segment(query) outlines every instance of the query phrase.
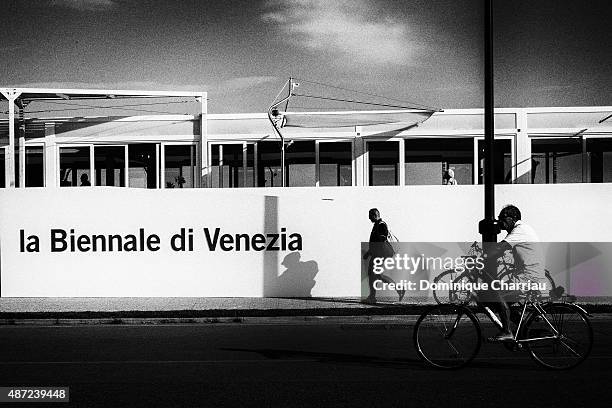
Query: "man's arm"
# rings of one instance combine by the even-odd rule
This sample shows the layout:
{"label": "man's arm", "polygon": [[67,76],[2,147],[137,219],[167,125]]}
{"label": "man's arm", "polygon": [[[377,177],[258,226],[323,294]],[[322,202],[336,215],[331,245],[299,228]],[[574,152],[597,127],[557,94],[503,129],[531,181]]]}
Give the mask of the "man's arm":
{"label": "man's arm", "polygon": [[387,241],[389,233],[388,227],[386,223],[383,221],[378,224],[376,234],[377,232],[377,237],[379,242],[382,242]]}
{"label": "man's arm", "polygon": [[512,246],[504,240],[502,242],[489,244],[490,245],[484,255],[485,258],[496,259],[502,257],[507,250],[511,250]]}

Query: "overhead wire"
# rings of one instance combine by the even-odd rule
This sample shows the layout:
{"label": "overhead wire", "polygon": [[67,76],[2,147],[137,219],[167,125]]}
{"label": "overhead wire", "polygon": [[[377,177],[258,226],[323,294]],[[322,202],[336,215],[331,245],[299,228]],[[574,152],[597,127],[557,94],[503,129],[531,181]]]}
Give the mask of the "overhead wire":
{"label": "overhead wire", "polygon": [[294,96],[310,98],[317,99],[333,101],[345,102],[350,103],[361,104],[375,106],[388,107],[392,108],[405,109],[414,109],[414,107],[410,107],[397,105],[385,104],[372,102],[368,102],[356,100],[341,99],[335,98],[304,94],[293,94]]}
{"label": "overhead wire", "polygon": [[[26,113],[37,113],[58,112],[62,112],[78,110],[90,110],[97,109],[101,110],[108,109],[117,109],[149,113],[169,114],[173,112],[130,108],[130,107],[147,106],[160,105],[192,103],[192,101],[179,101],[163,102],[139,104],[129,104],[110,106],[101,106],[55,101],[45,101],[45,103],[49,104],[69,106],[74,106],[74,108],[56,109],[52,109],[29,111]],[[5,114],[9,114],[6,110]]]}
{"label": "overhead wire", "polygon": [[385,96],[356,90],[333,85],[315,81],[299,78],[293,78],[302,82],[310,83],[322,86],[336,89],[365,95],[385,99],[405,103],[414,107],[418,107],[424,109],[433,110],[437,111],[441,109],[430,106],[409,101]]}

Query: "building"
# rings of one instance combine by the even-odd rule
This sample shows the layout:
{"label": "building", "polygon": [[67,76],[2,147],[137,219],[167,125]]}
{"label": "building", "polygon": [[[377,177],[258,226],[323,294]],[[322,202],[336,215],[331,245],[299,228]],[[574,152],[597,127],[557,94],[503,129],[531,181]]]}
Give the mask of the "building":
{"label": "building", "polygon": [[[64,103],[73,99],[101,101],[129,98],[187,98],[199,105],[199,114],[24,117],[16,113],[0,124],[0,295],[21,297],[88,296],[358,296],[368,292],[363,270],[361,241],[367,239],[371,225],[366,216],[369,208],[378,207],[401,241],[470,243],[479,239],[477,225],[482,216],[482,181],[483,111],[479,109],[448,109],[434,114],[418,126],[387,125],[335,128],[286,128],[286,188],[280,188],[280,142],[266,114],[207,114],[205,93],[158,93],[114,91],[3,89],[2,94],[18,106],[36,98]],[[556,243],[546,266],[576,295],[609,296],[612,290],[608,272],[612,251],[587,244],[610,242],[612,190],[607,183],[612,182],[612,106],[601,107],[497,109],[495,150],[496,208],[509,202],[519,206],[544,243]],[[565,244],[584,243],[589,256],[578,260]],[[246,243],[278,237],[280,247],[256,247]],[[443,175],[452,168],[459,185],[452,188],[443,185]],[[299,237],[299,244],[291,248],[283,242]]]}
{"label": "building", "polygon": [[[84,185],[146,188],[251,187],[275,187],[280,185],[280,142],[265,114],[206,114],[205,93],[16,89],[25,100],[157,97],[193,97],[202,100],[201,115],[156,115],[111,117],[15,118],[13,148],[7,119],[0,122],[0,187],[12,186],[11,168],[15,187],[81,187],[81,178],[87,179]],[[459,185],[478,184],[483,181],[483,111],[479,109],[449,109],[437,113],[418,126],[407,129],[391,125],[318,129],[286,128],[286,186],[321,186],[432,185],[442,184],[444,171],[452,168]],[[514,108],[496,109],[495,178],[498,184],[523,183],[591,183],[612,182],[612,107]]]}

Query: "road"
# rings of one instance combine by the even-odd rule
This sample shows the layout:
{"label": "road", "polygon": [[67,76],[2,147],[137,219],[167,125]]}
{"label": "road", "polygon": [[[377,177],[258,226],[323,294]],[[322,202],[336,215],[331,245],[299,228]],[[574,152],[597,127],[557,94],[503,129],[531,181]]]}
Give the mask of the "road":
{"label": "road", "polygon": [[537,366],[524,352],[508,352],[500,345],[484,344],[478,358],[467,368],[457,371],[439,371],[425,367],[418,359],[412,344],[414,317],[377,319],[333,318],[310,321],[266,319],[240,323],[44,326],[0,326],[0,386],[69,386],[71,403],[35,404],[33,406],[108,407],[221,407],[226,406],[299,407],[303,406],[380,407],[437,407],[449,404],[453,406],[538,407],[609,407],[612,400],[611,374],[612,352],[612,318],[594,316],[595,344],[590,358],[576,369],[563,372],[548,371]]}

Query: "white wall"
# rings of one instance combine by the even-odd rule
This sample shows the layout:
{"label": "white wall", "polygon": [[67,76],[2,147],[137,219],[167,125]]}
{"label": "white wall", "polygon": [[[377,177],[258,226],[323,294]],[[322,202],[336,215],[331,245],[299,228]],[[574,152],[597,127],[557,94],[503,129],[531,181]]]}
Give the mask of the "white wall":
{"label": "white wall", "polygon": [[[399,240],[427,242],[475,241],[479,239],[477,224],[483,213],[483,186],[408,186],[390,187],[251,189],[138,190],[117,188],[61,189],[50,188],[0,191],[0,237],[1,295],[9,297],[100,296],[249,296],[360,296],[361,272],[360,241],[367,241],[371,225],[367,218],[368,209],[377,206]],[[524,219],[537,230],[542,241],[612,241],[612,186],[608,184],[578,184],[574,185],[518,185],[496,186],[497,211],[506,203],[513,203],[522,210]],[[51,228],[74,229],[77,234],[137,234],[140,227],[161,237],[161,249],[156,252],[71,252],[51,253],[49,246]],[[211,252],[206,248],[203,227],[220,227],[223,232],[256,234],[287,229],[287,233],[299,232],[304,240],[299,262],[291,257],[285,258],[291,251]],[[193,252],[178,252],[170,250],[169,239],[182,228],[194,228],[195,247]],[[40,237],[40,253],[20,252],[20,231]],[[283,260],[292,261],[288,275]]]}

